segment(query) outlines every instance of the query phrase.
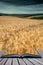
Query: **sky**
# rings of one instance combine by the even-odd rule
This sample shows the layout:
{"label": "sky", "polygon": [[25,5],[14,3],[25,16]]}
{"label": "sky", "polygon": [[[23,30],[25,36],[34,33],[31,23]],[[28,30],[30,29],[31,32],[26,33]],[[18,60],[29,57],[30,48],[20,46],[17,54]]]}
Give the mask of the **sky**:
{"label": "sky", "polygon": [[9,14],[43,14],[43,0],[0,0],[0,13]]}

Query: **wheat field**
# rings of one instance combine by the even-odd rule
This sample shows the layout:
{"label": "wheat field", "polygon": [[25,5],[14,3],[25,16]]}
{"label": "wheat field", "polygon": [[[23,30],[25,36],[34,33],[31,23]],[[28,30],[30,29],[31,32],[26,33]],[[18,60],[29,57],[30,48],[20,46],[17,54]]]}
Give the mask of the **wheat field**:
{"label": "wheat field", "polygon": [[43,50],[43,20],[38,20],[26,18],[22,18],[11,16],[0,16],[0,50],[6,50],[6,54],[17,53],[17,54],[21,54],[28,53],[37,54],[37,53],[34,49],[34,47],[39,50]]}

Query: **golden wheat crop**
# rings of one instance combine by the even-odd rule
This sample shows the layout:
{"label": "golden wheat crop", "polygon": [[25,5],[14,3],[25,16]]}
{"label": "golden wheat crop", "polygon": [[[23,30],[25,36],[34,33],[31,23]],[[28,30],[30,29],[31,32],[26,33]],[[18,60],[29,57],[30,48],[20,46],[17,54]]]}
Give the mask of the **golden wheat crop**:
{"label": "golden wheat crop", "polygon": [[13,17],[6,17],[2,16],[2,18],[0,15],[0,50],[7,50],[6,54],[7,52],[7,54],[16,53],[20,54],[27,53],[37,54],[35,50],[34,51],[34,46],[36,49],[43,50],[43,20],[37,20],[25,19]]}

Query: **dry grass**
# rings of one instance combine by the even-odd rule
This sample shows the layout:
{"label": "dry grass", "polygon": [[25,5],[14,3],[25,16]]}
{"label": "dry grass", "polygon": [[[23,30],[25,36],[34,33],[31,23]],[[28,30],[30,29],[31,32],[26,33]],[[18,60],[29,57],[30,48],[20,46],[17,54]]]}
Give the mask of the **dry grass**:
{"label": "dry grass", "polygon": [[23,18],[12,17],[8,16],[0,16],[0,50],[8,49],[7,50],[6,54],[7,53],[8,54],[12,53],[16,53],[20,54],[27,53],[37,54],[35,50],[32,48],[35,47],[37,49],[43,50],[43,20],[35,20]]}

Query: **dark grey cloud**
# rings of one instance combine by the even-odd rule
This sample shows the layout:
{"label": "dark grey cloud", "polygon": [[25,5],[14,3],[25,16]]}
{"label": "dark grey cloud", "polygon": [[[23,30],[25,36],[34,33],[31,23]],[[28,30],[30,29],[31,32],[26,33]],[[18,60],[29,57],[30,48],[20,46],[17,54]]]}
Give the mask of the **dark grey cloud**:
{"label": "dark grey cloud", "polygon": [[43,14],[43,0],[0,0],[0,13],[11,14]]}
{"label": "dark grey cloud", "polygon": [[1,2],[5,2],[18,5],[28,5],[31,4],[29,5],[34,4],[39,4],[43,3],[43,0],[0,0]]}

